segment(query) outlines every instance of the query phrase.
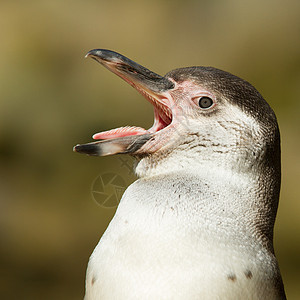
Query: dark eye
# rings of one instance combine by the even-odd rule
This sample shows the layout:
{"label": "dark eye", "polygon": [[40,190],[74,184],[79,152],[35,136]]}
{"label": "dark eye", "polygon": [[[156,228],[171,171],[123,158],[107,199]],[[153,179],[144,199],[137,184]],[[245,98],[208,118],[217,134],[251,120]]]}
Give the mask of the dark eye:
{"label": "dark eye", "polygon": [[213,100],[211,98],[207,97],[202,97],[200,98],[198,103],[200,108],[205,109],[206,109],[212,106],[213,104]]}

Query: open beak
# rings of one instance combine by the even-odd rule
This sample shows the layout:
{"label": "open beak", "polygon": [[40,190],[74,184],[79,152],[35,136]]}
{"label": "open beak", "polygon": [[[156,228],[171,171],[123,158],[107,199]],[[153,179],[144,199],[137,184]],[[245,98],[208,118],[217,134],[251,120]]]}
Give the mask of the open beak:
{"label": "open beak", "polygon": [[127,82],[143,95],[154,107],[154,123],[152,127],[147,130],[141,127],[129,126],[114,129],[93,135],[93,138],[100,141],[84,144],[78,144],[72,150],[90,155],[95,155],[102,156],[123,153],[128,153],[132,154],[139,153],[140,149],[148,142],[153,145],[147,150],[156,149],[154,140],[157,133],[169,126],[172,122],[172,108],[173,104],[167,95],[168,91],[174,88],[174,83],[170,80],[155,73],[140,65],[120,54],[109,50],[97,49],[88,52],[86,56],[92,58],[123,79]]}

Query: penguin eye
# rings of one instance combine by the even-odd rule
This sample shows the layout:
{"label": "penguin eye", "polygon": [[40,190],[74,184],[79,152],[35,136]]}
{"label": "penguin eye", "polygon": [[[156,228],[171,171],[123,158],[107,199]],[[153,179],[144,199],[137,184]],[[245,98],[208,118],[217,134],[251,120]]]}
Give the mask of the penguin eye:
{"label": "penguin eye", "polygon": [[212,106],[213,104],[213,100],[210,98],[206,96],[204,96],[200,98],[198,102],[199,107],[203,109],[206,109]]}

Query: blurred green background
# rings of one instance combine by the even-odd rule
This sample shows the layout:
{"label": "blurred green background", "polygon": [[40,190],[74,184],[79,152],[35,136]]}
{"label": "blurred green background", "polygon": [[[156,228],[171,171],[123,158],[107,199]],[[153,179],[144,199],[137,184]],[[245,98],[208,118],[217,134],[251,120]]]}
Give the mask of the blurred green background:
{"label": "blurred green background", "polygon": [[260,1],[216,0],[188,1],[85,1],[81,0],[23,1],[2,1],[0,5],[0,148],[0,291],[2,299],[82,299],[84,292],[85,270],[89,256],[114,214],[115,208],[97,204],[93,190],[102,190],[95,182],[100,174],[118,174],[127,186],[134,178],[125,164],[133,164],[128,156],[125,163],[118,157],[96,158],[72,153],[72,146],[78,143],[91,141],[91,135],[99,131],[126,125],[150,127],[153,120],[152,106],[123,81],[91,60],[84,60],[85,52],[95,48],[105,48],[117,51],[161,74],[178,67],[195,65],[214,66],[231,72],[249,81],[260,91],[276,112],[281,130],[283,177],[281,197],[275,231],[275,247],[289,299],[299,299],[300,263],[300,203],[297,196],[299,178],[300,118],[300,1]]}

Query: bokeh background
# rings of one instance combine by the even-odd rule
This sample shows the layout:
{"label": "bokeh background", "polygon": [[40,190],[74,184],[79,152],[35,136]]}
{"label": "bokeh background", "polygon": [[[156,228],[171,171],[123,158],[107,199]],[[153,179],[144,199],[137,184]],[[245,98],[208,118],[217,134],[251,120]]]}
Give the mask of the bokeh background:
{"label": "bokeh background", "polygon": [[275,231],[275,247],[289,299],[299,299],[300,265],[300,203],[297,196],[299,188],[300,106],[300,1],[259,0],[245,1],[234,0],[170,1],[95,1],[72,0],[7,1],[1,0],[0,5],[0,209],[0,293],[2,299],[83,299],[85,271],[89,255],[114,214],[116,204],[106,203],[102,193],[109,195],[119,194],[134,178],[127,165],[133,164],[129,156],[99,158],[83,156],[72,152],[73,145],[82,142],[90,142],[92,133],[125,125],[151,126],[153,120],[152,107],[134,89],[93,61],[84,59],[85,52],[95,48],[105,48],[117,51],[161,74],[178,67],[197,65],[214,66],[231,72],[251,82],[264,96],[276,112],[281,129],[283,177],[281,197]]}

